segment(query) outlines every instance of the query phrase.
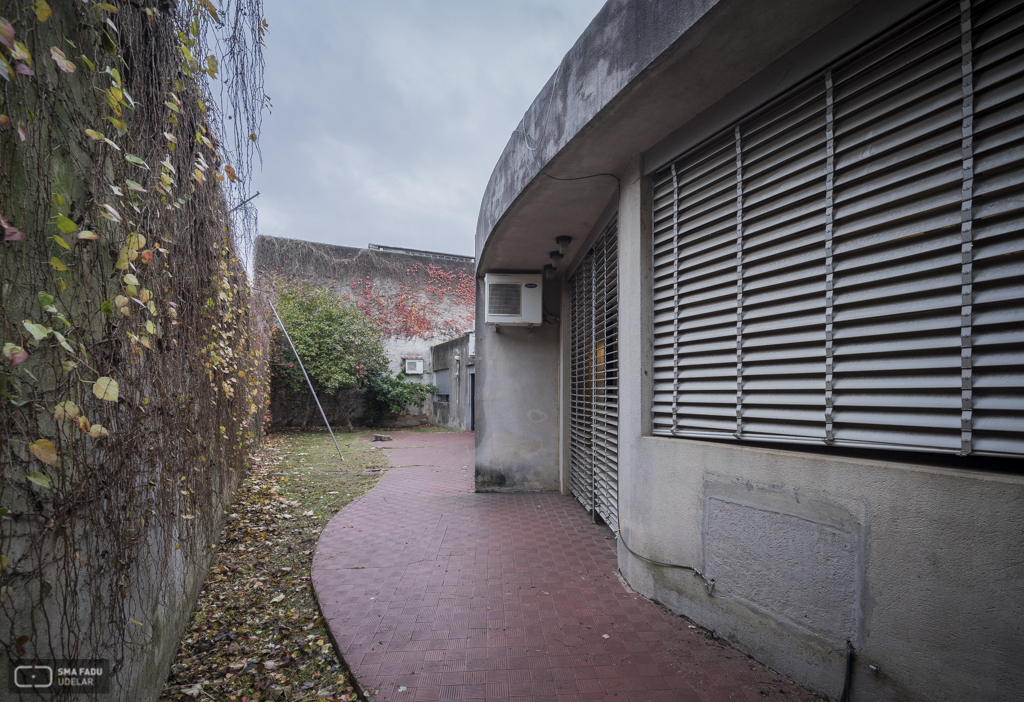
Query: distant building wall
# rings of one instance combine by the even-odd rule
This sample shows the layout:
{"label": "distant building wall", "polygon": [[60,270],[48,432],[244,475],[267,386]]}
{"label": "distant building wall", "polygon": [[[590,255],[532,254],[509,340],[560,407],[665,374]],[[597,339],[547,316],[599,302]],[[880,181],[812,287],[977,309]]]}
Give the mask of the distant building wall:
{"label": "distant building wall", "polygon": [[[431,346],[459,336],[474,324],[474,260],[470,257],[371,245],[366,249],[260,235],[255,244],[254,271],[257,286],[266,285],[270,277],[301,278],[317,286],[326,287],[353,300],[384,329],[390,370],[399,372],[404,370],[404,356],[414,356],[423,358],[423,375],[408,375],[408,381],[432,384]],[[308,393],[278,392],[274,393],[271,410],[275,426],[293,426],[320,419]],[[387,425],[410,426],[428,422],[434,400],[430,396],[422,407],[411,408],[406,415],[390,417]],[[332,424],[344,422],[344,412],[328,403],[323,406]]]}
{"label": "distant building wall", "polygon": [[475,354],[474,333],[468,333],[456,339],[434,346],[431,350],[431,363],[434,375],[433,384],[438,385],[436,374],[447,371],[448,385],[447,401],[439,401],[437,393],[431,407],[431,424],[436,426],[469,431],[473,429],[474,420]]}

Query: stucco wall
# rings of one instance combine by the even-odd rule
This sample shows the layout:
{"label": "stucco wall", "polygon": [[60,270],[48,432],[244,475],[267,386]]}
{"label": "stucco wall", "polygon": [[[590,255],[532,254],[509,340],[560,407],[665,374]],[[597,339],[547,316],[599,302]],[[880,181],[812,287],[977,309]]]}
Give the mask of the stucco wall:
{"label": "stucco wall", "polygon": [[431,364],[435,371],[445,369],[450,371],[450,390],[448,402],[433,401],[430,418],[431,425],[466,431],[471,430],[472,375],[475,371],[475,358],[470,356],[470,337],[468,334],[431,348]]}
{"label": "stucco wall", "polygon": [[691,572],[646,564],[619,543],[619,565],[626,580],[640,592],[697,621],[745,652],[835,700],[844,681],[846,640],[857,650],[853,686],[855,700],[1019,700],[1024,684],[1024,599],[1020,585],[1024,579],[1024,476],[650,436],[650,263],[649,186],[636,159],[622,176],[619,223],[620,327],[620,537],[635,551],[653,560],[696,567],[715,580],[712,596]]}
{"label": "stucco wall", "polygon": [[[476,415],[476,491],[481,492],[510,491],[553,491],[559,489],[559,325],[545,323],[531,329],[502,326],[500,332],[492,325],[484,325],[482,315],[478,315],[476,331],[477,404]],[[560,290],[545,280],[544,301],[546,309],[560,310]],[[483,279],[477,279],[477,309],[483,306]]]}

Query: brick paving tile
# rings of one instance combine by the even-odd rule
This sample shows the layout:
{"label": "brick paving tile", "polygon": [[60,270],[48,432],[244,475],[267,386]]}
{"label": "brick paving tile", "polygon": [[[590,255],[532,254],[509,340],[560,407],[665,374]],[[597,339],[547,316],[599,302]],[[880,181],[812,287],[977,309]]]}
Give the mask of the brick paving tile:
{"label": "brick paving tile", "polygon": [[325,528],[313,556],[312,579],[324,615],[342,655],[369,699],[381,702],[411,702],[419,700],[485,700],[577,702],[689,701],[775,699],[805,702],[820,699],[720,643],[708,640],[698,629],[626,589],[616,575],[616,545],[608,528],[591,524],[588,515],[573,498],[552,493],[474,494],[474,434],[393,434],[394,441],[378,444],[394,465],[375,488],[339,512]]}

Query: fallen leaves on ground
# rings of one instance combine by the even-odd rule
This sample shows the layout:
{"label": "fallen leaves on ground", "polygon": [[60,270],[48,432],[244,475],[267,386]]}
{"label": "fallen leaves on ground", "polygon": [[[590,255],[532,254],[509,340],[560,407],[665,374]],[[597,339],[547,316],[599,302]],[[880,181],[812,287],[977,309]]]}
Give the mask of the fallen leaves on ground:
{"label": "fallen leaves on ground", "polygon": [[251,702],[270,700],[359,700],[346,669],[333,648],[326,623],[320,616],[310,581],[310,566],[316,541],[331,515],[375,485],[380,475],[365,475],[366,469],[383,468],[384,454],[352,435],[338,435],[347,461],[342,464],[326,431],[270,435],[251,460],[249,473],[238,489],[215,557],[161,696],[161,701],[203,699]]}

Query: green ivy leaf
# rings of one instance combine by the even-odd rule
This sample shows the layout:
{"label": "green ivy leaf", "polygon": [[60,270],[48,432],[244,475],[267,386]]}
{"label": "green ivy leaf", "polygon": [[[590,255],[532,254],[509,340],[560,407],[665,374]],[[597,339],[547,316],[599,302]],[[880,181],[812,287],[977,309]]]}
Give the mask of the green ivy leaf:
{"label": "green ivy leaf", "polygon": [[[74,232],[78,229],[78,225],[64,215],[58,215],[56,219],[56,223],[59,229],[64,233],[69,234]],[[65,247],[70,250],[65,241]]]}
{"label": "green ivy leaf", "polygon": [[125,157],[126,160],[134,164],[144,168],[149,169],[149,166],[140,158],[134,155],[126,154]]}
{"label": "green ivy leaf", "polygon": [[28,330],[35,340],[40,341],[48,337],[52,331],[52,330],[41,325],[32,322],[24,319],[23,324],[27,331]]}
{"label": "green ivy leaf", "polygon": [[100,308],[103,313],[112,318],[114,314],[114,309],[112,303],[108,300],[102,303]]}
{"label": "green ivy leaf", "polygon": [[47,489],[52,489],[51,483],[48,477],[39,472],[31,472],[26,475],[26,478],[31,482]]}
{"label": "green ivy leaf", "polygon": [[102,400],[113,402],[117,402],[119,397],[119,386],[117,382],[111,378],[105,376],[97,379],[93,386],[93,392],[96,397]]}
{"label": "green ivy leaf", "polygon": [[53,334],[57,341],[64,349],[70,353],[74,353],[74,349],[69,344],[64,336],[58,332],[54,331]]}

